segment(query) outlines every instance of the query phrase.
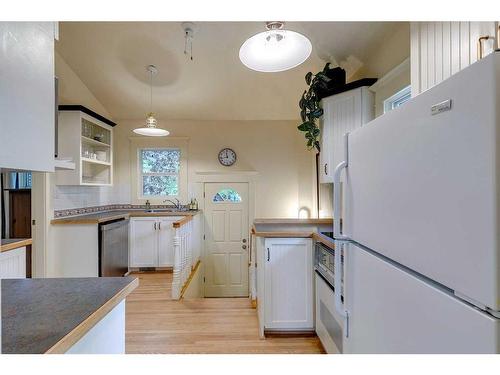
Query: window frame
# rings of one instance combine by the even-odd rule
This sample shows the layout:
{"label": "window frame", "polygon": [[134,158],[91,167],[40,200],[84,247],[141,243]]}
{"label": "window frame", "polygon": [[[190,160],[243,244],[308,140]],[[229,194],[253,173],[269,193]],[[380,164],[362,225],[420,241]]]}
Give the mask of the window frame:
{"label": "window frame", "polygon": [[[384,110],[384,114],[400,106],[405,104],[407,101],[411,100],[411,85],[408,85],[394,94],[388,98],[384,100],[383,104]],[[398,103],[396,106],[394,104]]]}
{"label": "window frame", "polygon": [[[137,190],[138,194],[138,199],[155,200],[162,200],[175,198],[180,199],[182,195],[181,188],[181,175],[183,151],[180,147],[154,147],[147,146],[149,147],[137,147],[137,177],[138,186]],[[179,151],[179,168],[177,172],[162,172],[144,173],[142,169],[142,151]],[[177,188],[178,194],[174,195],[145,195],[143,188],[144,188],[143,179],[144,176],[177,176]]]}

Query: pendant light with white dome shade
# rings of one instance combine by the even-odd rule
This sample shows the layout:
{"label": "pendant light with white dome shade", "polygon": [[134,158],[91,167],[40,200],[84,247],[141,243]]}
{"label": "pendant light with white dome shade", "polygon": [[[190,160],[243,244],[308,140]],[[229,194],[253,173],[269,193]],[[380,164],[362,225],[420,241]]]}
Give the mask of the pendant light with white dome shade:
{"label": "pendant light with white dome shade", "polygon": [[266,31],[256,34],[245,41],[242,45],[239,52],[239,58],[244,65],[253,70],[261,72],[279,72],[291,69],[303,63],[310,55],[312,51],[312,46],[310,40],[302,34],[289,30],[284,30],[284,22],[275,21],[266,23]]}
{"label": "pendant light with white dome shade", "polygon": [[157,121],[152,110],[153,104],[153,75],[156,75],[158,73],[158,69],[154,65],[150,65],[146,68],[150,75],[150,111],[147,116],[146,121],[146,126],[144,127],[134,129],[133,132],[140,135],[157,137],[162,136],[167,136],[170,134],[169,131],[157,127]]}

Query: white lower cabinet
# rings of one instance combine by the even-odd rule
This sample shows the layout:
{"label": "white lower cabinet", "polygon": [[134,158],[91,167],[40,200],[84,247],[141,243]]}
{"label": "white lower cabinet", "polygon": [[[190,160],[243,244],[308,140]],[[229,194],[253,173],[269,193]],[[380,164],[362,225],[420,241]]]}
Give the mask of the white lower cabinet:
{"label": "white lower cabinet", "polygon": [[26,278],[26,249],[27,248],[23,247],[15,249],[11,250],[0,253],[0,279],[5,278]]}
{"label": "white lower cabinet", "polygon": [[313,313],[314,307],[313,284],[313,257],[312,240],[308,238],[266,238],[265,242],[264,265],[265,272],[264,285],[264,310],[265,330],[314,330],[314,317]]}
{"label": "white lower cabinet", "polygon": [[130,219],[130,267],[172,267],[174,262],[173,243],[174,231],[172,224],[180,218],[176,217],[138,217]]}
{"label": "white lower cabinet", "polygon": [[158,223],[158,267],[171,267],[174,263],[174,259],[173,242],[175,231],[172,225],[174,221],[177,221],[177,219],[172,220],[171,218],[159,218]]}

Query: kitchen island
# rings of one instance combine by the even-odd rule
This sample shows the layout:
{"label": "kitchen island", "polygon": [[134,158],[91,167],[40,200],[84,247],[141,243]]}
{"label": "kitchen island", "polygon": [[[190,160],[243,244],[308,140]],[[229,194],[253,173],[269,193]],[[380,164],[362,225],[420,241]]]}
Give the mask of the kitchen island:
{"label": "kitchen island", "polygon": [[80,353],[91,354],[103,353],[110,354],[125,353],[125,299],[139,284],[138,278],[130,277],[115,277],[111,278],[84,278],[22,279],[2,280],[1,286],[2,310],[2,354]]}

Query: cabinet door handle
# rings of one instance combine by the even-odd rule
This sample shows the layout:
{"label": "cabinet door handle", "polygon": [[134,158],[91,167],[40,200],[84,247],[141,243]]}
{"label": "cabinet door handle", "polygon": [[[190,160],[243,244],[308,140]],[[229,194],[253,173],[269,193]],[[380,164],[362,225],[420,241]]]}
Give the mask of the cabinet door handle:
{"label": "cabinet door handle", "polygon": [[161,222],[158,222],[158,230],[161,230]]}
{"label": "cabinet door handle", "polygon": [[270,250],[271,249],[267,248],[267,260],[269,263],[270,259]]}
{"label": "cabinet door handle", "polygon": [[328,163],[325,163],[324,166],[324,171],[325,175],[328,175],[328,170],[327,169]]}
{"label": "cabinet door handle", "polygon": [[158,229],[156,227],[156,221],[154,224],[154,230]]}

